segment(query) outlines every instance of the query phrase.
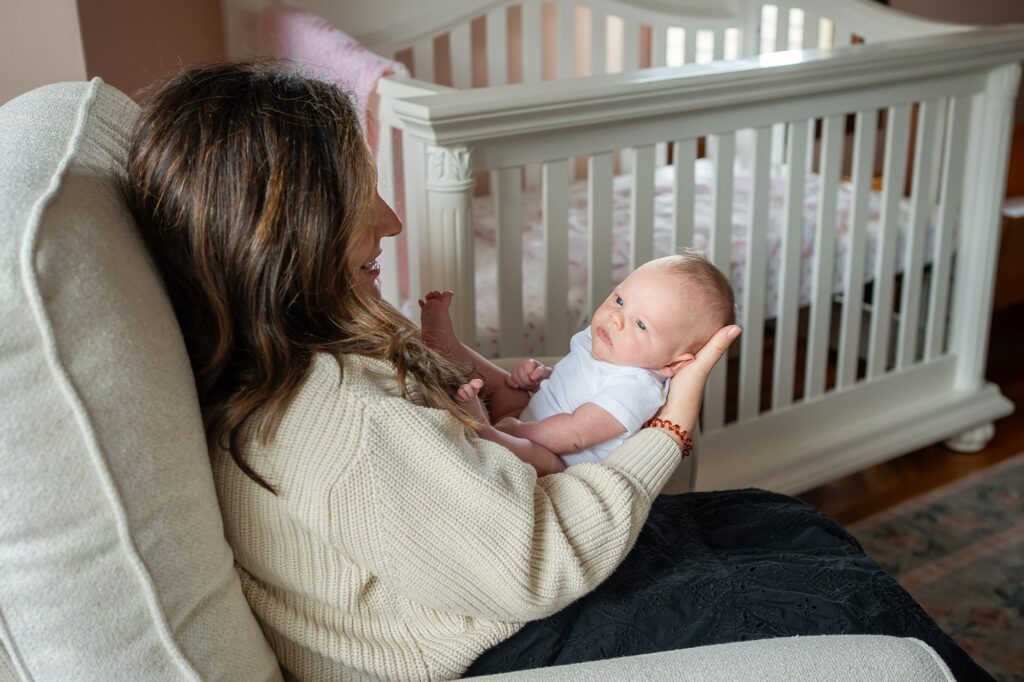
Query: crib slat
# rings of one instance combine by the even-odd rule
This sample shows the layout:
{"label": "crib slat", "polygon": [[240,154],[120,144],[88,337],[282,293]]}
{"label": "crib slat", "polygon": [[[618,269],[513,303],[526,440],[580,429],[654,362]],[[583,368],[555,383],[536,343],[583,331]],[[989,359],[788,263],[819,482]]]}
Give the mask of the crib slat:
{"label": "crib slat", "polygon": [[884,374],[889,364],[889,335],[892,323],[893,289],[895,289],[896,253],[897,240],[899,236],[899,219],[900,199],[903,195],[903,183],[906,172],[906,145],[909,126],[910,105],[906,104],[890,106],[886,126],[886,155],[883,169],[882,214],[880,219],[878,241],[879,246],[878,259],[874,268],[874,294],[872,298],[871,324],[867,349],[867,378],[872,379]]}
{"label": "crib slat", "polygon": [[471,43],[470,23],[466,22],[455,27],[449,32],[449,51],[453,86],[458,89],[468,89],[472,87],[472,59],[473,53]]}
{"label": "crib slat", "polygon": [[[713,228],[709,245],[708,259],[728,278],[731,270],[731,242],[733,199],[733,167],[735,155],[735,133],[730,133],[708,136],[712,154],[715,180],[712,201]],[[717,363],[709,377],[706,387],[702,423],[703,431],[707,433],[721,428],[724,424],[727,362]]]}
{"label": "crib slat", "polygon": [[607,14],[592,6],[591,11],[591,57],[590,75],[596,75],[605,74],[607,70]]}
{"label": "crib slat", "polygon": [[818,49],[818,38],[819,16],[810,12],[805,9],[804,14],[801,49]]}
{"label": "crib slat", "polygon": [[724,59],[725,53],[725,33],[723,29],[718,29],[713,32],[713,60],[720,60]]}
{"label": "crib slat", "polygon": [[931,205],[930,188],[934,149],[933,140],[936,130],[937,101],[924,101],[919,104],[918,120],[913,169],[909,234],[904,262],[900,302],[900,319],[898,327],[896,367],[901,368],[913,363],[917,350],[924,261],[924,246],[925,231]]}
{"label": "crib slat", "polygon": [[967,120],[970,109],[970,101],[965,95],[950,99],[946,123],[946,135],[945,154],[939,196],[940,203],[937,221],[927,328],[924,356],[926,360],[936,358],[943,353],[950,282],[952,254],[954,245],[953,227],[960,210],[960,204],[962,200],[963,172],[966,149]]}
{"label": "crib slat", "polygon": [[651,66],[663,66],[667,65],[667,27],[661,26],[651,25],[652,43],[652,57]]}
{"label": "crib slat", "polygon": [[789,18],[789,8],[782,5],[777,5],[778,9],[776,19],[775,51],[781,51],[788,50]]}
{"label": "crib slat", "polygon": [[823,118],[822,147],[820,166],[820,185],[812,280],[812,293],[809,328],[806,378],[804,400],[823,394],[825,389],[833,288],[836,233],[836,213],[839,177],[841,168],[842,140],[845,118],[842,114]]}
{"label": "crib slat", "polygon": [[575,76],[575,47],[576,43],[575,30],[575,6],[563,3],[557,3],[557,29],[556,36],[557,44],[556,49],[557,59],[556,68],[557,78],[571,78]]}
{"label": "crib slat", "polygon": [[788,171],[784,212],[785,218],[784,230],[780,247],[779,280],[779,301],[776,320],[773,368],[772,407],[778,409],[792,404],[793,396],[797,326],[799,307],[799,279],[802,262],[803,219],[808,121],[796,121],[789,124],[787,157],[788,161]]}
{"label": "crib slat", "polygon": [[932,165],[929,182],[929,200],[932,204],[936,204],[938,200],[939,185],[941,181],[942,172],[942,162],[944,151],[944,145],[947,139],[946,133],[948,124],[947,117],[949,106],[948,98],[936,101],[936,128],[931,143],[933,147],[932,157],[934,161]]}
{"label": "crib slat", "polygon": [[501,6],[487,13],[485,22],[486,26],[486,42],[488,85],[493,86],[507,84],[507,11],[505,6]]}
{"label": "crib slat", "polygon": [[623,71],[629,72],[637,69],[639,61],[639,53],[638,40],[639,26],[637,22],[633,19],[627,17],[623,19]]}
{"label": "crib slat", "polygon": [[872,110],[856,112],[855,122],[852,174],[854,186],[854,192],[849,223],[849,242],[845,268],[843,304],[840,327],[840,343],[836,381],[837,390],[852,385],[856,380],[860,343],[862,311],[868,205],[873,167],[878,113]]}
{"label": "crib slat", "polygon": [[674,233],[673,253],[684,247],[692,247],[693,243],[694,227],[695,186],[694,169],[698,142],[694,139],[676,140],[673,151],[674,179],[673,197]]}
{"label": "crib slat", "polygon": [[523,75],[524,83],[539,82],[542,78],[542,6],[539,0],[528,0],[522,4],[521,24],[523,61],[524,65]]}
{"label": "crib slat", "polygon": [[559,160],[542,164],[543,188],[542,192],[543,212],[543,232],[545,243],[545,293],[546,297],[545,314],[546,323],[545,336],[546,355],[559,356],[565,353],[569,343],[571,333],[567,311],[568,291],[568,196],[569,160]]}
{"label": "crib slat", "polygon": [[819,41],[817,47],[820,49],[827,49],[835,46],[836,28],[834,22],[827,18],[819,18]]}
{"label": "crib slat", "polygon": [[886,144],[883,177],[882,204],[878,237],[878,254],[874,276],[874,291],[867,365],[867,376],[870,380],[886,372],[889,354],[895,267],[895,254],[899,229],[899,212],[905,176],[910,105],[898,105],[888,109],[886,128]]}
{"label": "crib slat", "polygon": [[612,288],[611,264],[612,248],[612,185],[613,175],[612,166],[613,154],[608,152],[591,155],[588,160],[588,223],[589,227],[588,268],[589,288],[587,306],[588,312],[592,313],[610,292]]}
{"label": "crib slat", "polygon": [[741,340],[741,366],[738,415],[740,422],[756,416],[760,410],[764,316],[764,294],[766,286],[768,217],[771,176],[771,128],[766,126],[754,131],[753,185],[749,219],[747,259],[744,284],[743,317],[739,322],[744,330]]}
{"label": "crib slat", "polygon": [[434,61],[433,38],[427,38],[416,42],[413,46],[413,74],[416,79],[434,83]]}
{"label": "crib slat", "polygon": [[630,215],[631,219],[631,270],[653,259],[654,215],[654,145],[633,148],[632,182]]}
{"label": "crib slat", "polygon": [[780,123],[772,125],[772,164],[780,164],[784,162],[784,156],[786,149],[786,139],[787,127],[785,123]]}
{"label": "crib slat", "polygon": [[690,64],[695,63],[696,59],[697,39],[697,29],[690,27],[684,28],[683,45],[683,54],[684,64]]}
{"label": "crib slat", "polygon": [[522,267],[521,173],[520,166],[493,171],[491,180],[495,203],[495,213],[498,218],[496,246],[497,250],[497,264],[496,283],[498,295],[499,352],[502,357],[522,356],[524,343]]}

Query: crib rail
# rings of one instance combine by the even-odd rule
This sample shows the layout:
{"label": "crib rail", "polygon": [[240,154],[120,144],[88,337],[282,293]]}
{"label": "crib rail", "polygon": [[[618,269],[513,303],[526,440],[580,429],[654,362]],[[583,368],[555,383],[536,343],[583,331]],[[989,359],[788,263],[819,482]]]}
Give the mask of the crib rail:
{"label": "crib rail", "polygon": [[[730,272],[735,187],[749,168],[749,212],[740,219],[747,246],[740,304],[745,333],[731,362],[719,364],[708,383],[702,417],[702,450],[718,452],[742,442],[763,444],[761,455],[714,465],[702,460],[698,487],[757,482],[793,492],[866,463],[865,445],[912,419],[921,423],[885,445],[885,457],[937,439],[978,422],[979,416],[1005,413],[1008,403],[982,379],[992,272],[1012,104],[1024,51],[1024,29],[1012,27],[835,49],[829,52],[788,52],[708,65],[667,67],[561,82],[527,84],[460,92],[400,80],[381,83],[387,125],[401,131],[406,178],[422,178],[405,187],[408,232],[419,234],[419,274],[410,275],[409,296],[434,288],[457,289],[455,324],[464,341],[476,343],[473,206],[476,175],[488,176],[496,224],[497,357],[523,355],[524,317],[524,259],[523,210],[530,168],[540,176],[545,353],[558,356],[616,280],[612,199],[616,154],[628,160],[628,251],[617,267],[623,272],[678,246],[698,246],[724,272]],[[583,318],[567,313],[569,240],[565,235],[574,160],[586,157],[586,286]],[[863,442],[845,441],[836,453],[823,453],[821,443],[792,444],[782,437],[783,427],[810,417],[839,433],[853,423],[871,431]],[[673,229],[667,242],[653,235],[653,177],[666,167],[672,172]],[[694,220],[695,167],[712,173],[711,227],[698,238]],[[818,177],[809,269],[803,270],[806,171]],[[773,172],[782,168],[781,225],[774,266],[768,240]],[[850,206],[844,253],[837,257],[839,188],[846,187]],[[765,278],[770,266],[778,271],[777,304],[767,305]],[[907,403],[879,417],[879,394]],[[869,198],[877,197],[880,214],[869,231]],[[790,477],[779,466],[779,458],[801,463]],[[844,411],[817,406],[826,395]],[[750,156],[740,160],[739,142],[749,145]]]}

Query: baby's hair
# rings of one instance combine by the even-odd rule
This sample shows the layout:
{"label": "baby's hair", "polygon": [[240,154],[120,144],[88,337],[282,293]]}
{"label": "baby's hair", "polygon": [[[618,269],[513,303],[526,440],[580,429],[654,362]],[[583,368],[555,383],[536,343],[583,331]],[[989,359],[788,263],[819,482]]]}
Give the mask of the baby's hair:
{"label": "baby's hair", "polygon": [[694,350],[699,349],[719,329],[725,326],[735,324],[736,316],[735,296],[728,278],[700,252],[693,249],[683,248],[676,254],[653,260],[642,266],[663,268],[678,275],[691,285],[696,287],[703,295],[708,327],[699,338]]}

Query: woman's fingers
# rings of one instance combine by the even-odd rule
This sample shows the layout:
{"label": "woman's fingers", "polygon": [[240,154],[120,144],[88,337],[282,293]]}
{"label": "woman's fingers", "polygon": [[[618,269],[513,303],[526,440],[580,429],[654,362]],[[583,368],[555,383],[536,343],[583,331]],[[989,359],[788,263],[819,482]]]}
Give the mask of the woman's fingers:
{"label": "woman's fingers", "polygon": [[731,325],[721,329],[696,353],[695,362],[707,368],[709,372],[714,365],[728,349],[731,344],[741,333],[741,328],[737,325]]}
{"label": "woman's fingers", "polygon": [[684,429],[691,430],[696,423],[705,385],[712,369],[741,331],[737,325],[730,325],[719,330],[697,353],[694,361],[682,368],[670,381],[668,398],[657,415],[681,425]]}

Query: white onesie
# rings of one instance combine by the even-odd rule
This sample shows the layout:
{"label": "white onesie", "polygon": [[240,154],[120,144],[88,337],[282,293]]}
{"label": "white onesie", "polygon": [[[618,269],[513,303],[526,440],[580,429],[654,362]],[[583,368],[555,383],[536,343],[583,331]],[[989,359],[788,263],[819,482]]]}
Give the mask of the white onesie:
{"label": "white onesie", "polygon": [[611,413],[626,429],[626,433],[574,453],[562,455],[561,459],[568,466],[583,462],[600,462],[619,446],[621,442],[638,431],[644,422],[653,416],[664,402],[667,395],[668,380],[655,370],[617,365],[595,359],[592,354],[592,335],[588,327],[571,337],[569,354],[556,364],[550,377],[543,381],[518,418],[522,421],[537,421],[556,414],[573,412],[585,403],[594,403]]}

